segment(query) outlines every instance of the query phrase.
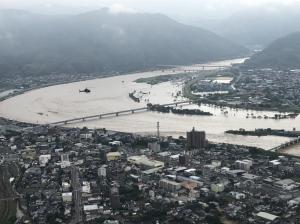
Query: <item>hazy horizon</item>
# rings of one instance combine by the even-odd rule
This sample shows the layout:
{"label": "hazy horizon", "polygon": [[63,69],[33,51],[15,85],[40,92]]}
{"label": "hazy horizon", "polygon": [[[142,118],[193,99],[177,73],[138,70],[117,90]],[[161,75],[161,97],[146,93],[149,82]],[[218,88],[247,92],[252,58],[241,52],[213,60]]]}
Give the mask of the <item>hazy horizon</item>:
{"label": "hazy horizon", "polygon": [[185,21],[191,21],[198,18],[201,18],[209,20],[218,19],[229,17],[233,14],[252,9],[259,10],[265,10],[269,12],[276,13],[280,12],[283,8],[300,8],[300,0],[286,0],[283,2],[280,0],[205,0],[201,1],[193,0],[188,0],[184,3],[180,0],[167,0],[163,1],[154,0],[150,1],[142,0],[124,0],[120,1],[110,0],[88,0],[83,2],[79,0],[28,0],[25,2],[21,0],[0,0],[0,9],[19,9],[44,14],[71,14],[84,12],[104,8],[108,8],[113,12],[117,13],[122,12],[134,13],[135,12],[161,13],[169,16],[173,18]]}

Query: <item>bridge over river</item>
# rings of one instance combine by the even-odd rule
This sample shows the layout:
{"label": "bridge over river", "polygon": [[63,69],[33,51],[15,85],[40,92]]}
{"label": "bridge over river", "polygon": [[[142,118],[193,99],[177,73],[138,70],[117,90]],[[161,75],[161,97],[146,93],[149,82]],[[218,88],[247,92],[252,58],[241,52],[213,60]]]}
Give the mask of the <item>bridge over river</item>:
{"label": "bridge over river", "polygon": [[271,149],[270,150],[270,151],[275,152],[280,152],[280,151],[289,147],[293,145],[299,144],[300,142],[300,136],[294,139],[291,139],[291,140],[282,144]]}
{"label": "bridge over river", "polygon": [[[59,126],[60,125],[66,125],[72,123],[78,123],[88,121],[86,120],[101,119],[107,117],[112,117],[112,116],[116,117],[123,114],[133,114],[136,112],[144,111],[148,111],[150,109],[147,107],[140,107],[142,108],[137,108],[120,111],[106,113],[88,116],[84,116],[84,117],[70,119],[56,122],[50,123],[49,125]],[[165,104],[159,104],[162,106],[177,106],[187,104],[191,104],[195,101],[189,100],[187,101],[176,102]]]}
{"label": "bridge over river", "polygon": [[194,73],[206,70],[207,69],[217,69],[221,70],[229,68],[233,67],[232,66],[216,65],[199,65],[195,64],[195,65],[186,66],[170,65],[158,65],[157,67],[163,71],[167,70],[168,69],[179,72],[190,73]]}

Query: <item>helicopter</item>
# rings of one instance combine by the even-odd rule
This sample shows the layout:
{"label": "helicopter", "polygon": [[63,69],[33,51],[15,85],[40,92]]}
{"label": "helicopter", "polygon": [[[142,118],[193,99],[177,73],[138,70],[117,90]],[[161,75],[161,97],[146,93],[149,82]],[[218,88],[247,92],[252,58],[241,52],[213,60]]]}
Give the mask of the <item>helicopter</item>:
{"label": "helicopter", "polygon": [[87,93],[91,93],[91,90],[87,88],[83,89],[85,90],[79,90],[80,94],[82,92]]}

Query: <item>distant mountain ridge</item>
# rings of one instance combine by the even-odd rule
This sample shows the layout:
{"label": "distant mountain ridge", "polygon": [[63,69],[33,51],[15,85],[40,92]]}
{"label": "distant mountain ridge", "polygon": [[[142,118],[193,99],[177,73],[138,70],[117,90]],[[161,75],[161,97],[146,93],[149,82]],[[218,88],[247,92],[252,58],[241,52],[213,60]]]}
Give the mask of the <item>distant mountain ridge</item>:
{"label": "distant mountain ridge", "polygon": [[42,75],[52,73],[96,73],[110,71],[133,71],[139,69],[149,68],[159,64],[184,64],[195,63],[232,58],[242,56],[248,53],[246,49],[204,29],[183,25],[165,16],[157,14],[120,13],[116,14],[112,13],[107,9],[75,15],[66,15],[54,16],[42,15],[21,11],[12,10],[0,11],[0,71],[1,75],[17,73]]}
{"label": "distant mountain ridge", "polygon": [[227,19],[217,20],[211,20],[199,19],[192,22],[192,24],[208,29],[234,42],[251,48],[255,48],[255,46],[264,48],[277,39],[285,36],[291,33],[298,32],[300,31],[300,22],[300,5],[296,6],[281,5],[277,6],[268,6],[261,8],[251,8],[234,14]]}
{"label": "distant mountain ridge", "polygon": [[248,60],[246,62],[246,66],[261,68],[289,69],[300,69],[300,32],[296,32],[279,39],[275,41],[262,51],[254,55]]}

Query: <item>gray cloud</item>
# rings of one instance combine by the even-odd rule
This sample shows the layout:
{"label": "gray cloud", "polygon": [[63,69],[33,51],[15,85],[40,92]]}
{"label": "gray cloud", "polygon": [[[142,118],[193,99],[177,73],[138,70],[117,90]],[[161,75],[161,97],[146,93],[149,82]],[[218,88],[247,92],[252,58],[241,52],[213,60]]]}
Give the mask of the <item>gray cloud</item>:
{"label": "gray cloud", "polygon": [[98,9],[104,7],[110,7],[112,11],[117,12],[123,11],[130,12],[154,12],[167,14],[167,15],[191,17],[202,17],[215,18],[224,17],[241,10],[251,7],[271,7],[280,5],[281,6],[292,6],[300,3],[300,0],[183,0],[108,0],[31,0],[0,0],[0,9],[15,8],[29,10],[37,12],[54,14],[59,13],[76,13],[85,11]]}

